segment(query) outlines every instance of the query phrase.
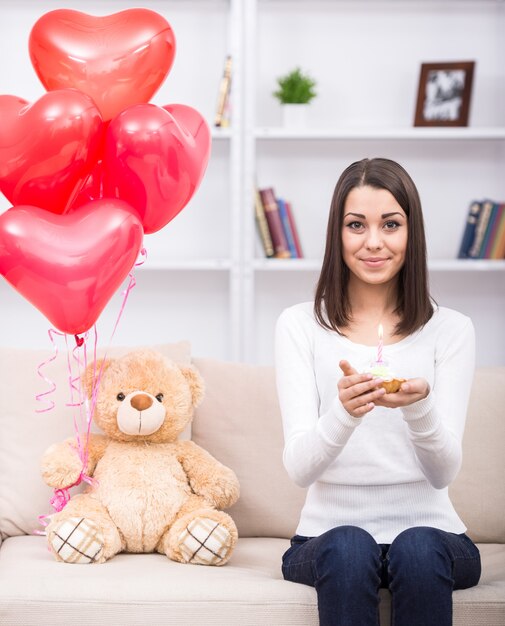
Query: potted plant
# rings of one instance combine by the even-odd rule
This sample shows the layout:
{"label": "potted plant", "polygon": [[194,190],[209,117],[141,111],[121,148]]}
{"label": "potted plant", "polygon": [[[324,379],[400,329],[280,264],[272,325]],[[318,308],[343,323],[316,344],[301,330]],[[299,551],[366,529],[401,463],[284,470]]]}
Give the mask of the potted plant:
{"label": "potted plant", "polygon": [[298,67],[277,79],[278,89],[272,93],[281,103],[283,112],[283,117],[285,125],[303,125],[305,122],[305,117],[307,106],[317,94],[315,90],[316,82],[310,75],[303,73],[301,69]]}

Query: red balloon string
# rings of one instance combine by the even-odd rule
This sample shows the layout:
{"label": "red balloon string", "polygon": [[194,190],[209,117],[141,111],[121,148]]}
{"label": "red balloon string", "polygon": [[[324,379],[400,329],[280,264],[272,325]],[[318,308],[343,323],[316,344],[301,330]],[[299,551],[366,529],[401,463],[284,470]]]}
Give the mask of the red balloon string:
{"label": "red balloon string", "polygon": [[[82,376],[87,367],[87,347],[88,331],[82,336],[79,343],[76,339],[76,345],[72,351],[72,360],[70,357],[70,351],[67,344],[67,363],[69,378],[70,402],[65,405],[79,409],[79,422],[77,419],[77,411],[74,411],[73,417],[74,421],[74,428],[77,444],[77,448],[84,472],[88,460],[87,447],[91,422],[91,415],[86,413],[85,396],[82,389]],[[86,436],[86,443],[83,445],[81,438],[81,429]],[[81,480],[80,476],[77,485]],[[57,503],[61,502],[58,498]]]}
{"label": "red balloon string", "polygon": [[[91,392],[88,399],[82,387],[82,377],[88,366],[88,350],[89,330],[81,336],[74,335],[75,345],[71,351],[68,344],[68,336],[53,329],[48,331],[53,345],[54,353],[51,357],[38,366],[39,375],[50,385],[50,390],[38,395],[38,401],[56,390],[56,384],[42,374],[42,368],[56,358],[58,351],[53,335],[58,334],[65,338],[67,349],[67,364],[70,401],[65,405],[74,409],[73,419],[77,450],[82,466],[81,473],[74,483],[54,490],[50,502],[55,512],[61,511],[66,505],[70,499],[70,489],[77,486],[83,481],[92,486],[96,485],[97,481],[86,473],[89,457],[89,440],[93,414],[96,406],[97,396],[107,357],[107,349],[97,371],[97,357],[98,335],[96,325],[94,325],[93,356],[93,372]],[[141,248],[140,256],[129,274],[129,282],[122,294],[123,300],[109,340],[109,345],[111,344],[120,320],[124,311],[129,294],[136,284],[136,280],[133,274],[135,268],[143,264],[147,257],[146,248]],[[40,515],[38,519],[42,526],[48,526],[49,515]],[[53,409],[56,404],[51,400],[51,406],[43,410],[47,411]],[[42,530],[37,534],[45,534]]]}
{"label": "red balloon string", "polygon": [[113,329],[109,343],[110,343],[116,331],[118,325],[123,313],[130,291],[134,288],[136,284],[136,280],[133,273],[135,268],[143,265],[147,258],[147,250],[143,246],[140,251],[140,256],[132,269],[128,275],[129,279],[129,282],[126,288],[122,293],[123,297],[123,301],[115,324]]}

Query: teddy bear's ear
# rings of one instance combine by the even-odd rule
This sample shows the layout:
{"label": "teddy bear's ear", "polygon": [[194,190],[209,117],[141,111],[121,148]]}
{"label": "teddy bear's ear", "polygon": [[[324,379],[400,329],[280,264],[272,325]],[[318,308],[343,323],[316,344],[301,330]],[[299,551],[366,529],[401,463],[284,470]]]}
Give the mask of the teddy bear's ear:
{"label": "teddy bear's ear", "polygon": [[106,369],[107,369],[113,360],[109,359],[106,360],[102,358],[103,359],[98,359],[94,362],[90,363],[85,370],[82,376],[82,383],[87,396],[90,398],[92,394],[93,387],[99,376],[102,376]]}
{"label": "teddy bear's ear", "polygon": [[199,405],[203,398],[204,394],[204,383],[203,379],[198,371],[192,366],[186,367],[180,367],[181,371],[185,378],[190,388],[192,399],[193,406],[196,407]]}

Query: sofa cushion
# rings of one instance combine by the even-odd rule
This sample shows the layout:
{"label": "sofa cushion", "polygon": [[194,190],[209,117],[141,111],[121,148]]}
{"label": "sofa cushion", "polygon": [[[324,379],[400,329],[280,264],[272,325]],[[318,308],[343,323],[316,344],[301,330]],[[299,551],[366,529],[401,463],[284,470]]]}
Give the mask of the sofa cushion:
{"label": "sofa cushion", "polygon": [[[21,350],[2,348],[0,354],[0,536],[9,536],[32,532],[39,529],[38,515],[52,512],[49,501],[53,491],[44,484],[40,476],[39,466],[41,455],[50,444],[75,435],[73,409],[64,405],[69,399],[68,371],[66,353],[60,353],[55,360],[42,370],[44,375],[56,384],[56,391],[50,397],[55,403],[55,409],[37,414],[36,409],[44,408],[48,404],[35,401],[37,395],[49,389],[48,384],[37,374],[37,366],[53,354],[43,350]],[[169,358],[186,365],[190,363],[190,344],[186,342],[154,346]],[[107,350],[108,357],[119,356],[133,349],[132,347],[112,347]],[[77,412],[78,423],[82,422]]]}
{"label": "sofa cushion", "polygon": [[204,400],[195,413],[192,428],[193,440],[235,471],[241,486],[241,497],[229,511],[237,525],[241,537],[290,537],[294,534],[306,491],[293,484],[282,464],[283,435],[275,384],[274,371],[272,367],[232,363],[196,357],[193,361],[205,380],[206,390]]}
{"label": "sofa cushion", "polygon": [[451,499],[456,509],[468,528],[468,534],[477,542],[505,543],[505,456],[503,452],[505,439],[505,367],[480,368],[476,371],[470,399],[468,415],[463,444],[463,463],[460,473],[449,489]]}
{"label": "sofa cushion", "polygon": [[221,568],[176,563],[159,554],[121,554],[102,565],[69,565],[55,561],[46,549],[44,537],[25,537],[7,538],[0,549],[0,625],[5,626],[76,626],[94,624],[117,626],[174,625],[256,626],[261,623],[279,626],[307,626],[318,623],[313,589],[284,581],[280,570],[281,556],[288,546],[287,540],[262,538],[239,540],[230,562]]}
{"label": "sofa cushion", "polygon": [[[90,624],[133,626],[152,624],[159,626],[178,626],[182,624],[205,624],[209,626],[257,626],[261,624],[280,626],[318,626],[316,591],[311,587],[284,581],[280,570],[281,556],[290,544],[284,539],[258,538],[240,539],[228,564],[222,567],[177,564],[161,555],[137,555],[121,554],[102,565],[69,565],[56,562],[47,551],[42,537],[9,537],[0,548],[0,623],[4,626],[82,626]],[[477,587],[454,592],[454,626],[502,626],[505,622],[505,546],[488,544],[481,547],[484,568],[482,579]],[[390,592],[381,590],[381,626],[389,625]]]}
{"label": "sofa cushion", "polygon": [[[287,537],[294,533],[304,498],[305,491],[295,486],[287,475],[282,464],[283,438],[280,412],[277,400],[273,368],[233,363],[198,358],[193,360],[206,381],[206,396],[201,406],[196,412],[193,424],[193,439],[235,470],[241,483],[241,497],[230,511],[236,522],[241,536],[264,536]],[[502,451],[505,434],[505,367],[481,368],[476,371],[470,402],[464,441],[463,464],[460,474],[450,489],[452,501],[474,540],[485,542],[505,542],[505,490],[500,487],[505,484],[505,456]]]}

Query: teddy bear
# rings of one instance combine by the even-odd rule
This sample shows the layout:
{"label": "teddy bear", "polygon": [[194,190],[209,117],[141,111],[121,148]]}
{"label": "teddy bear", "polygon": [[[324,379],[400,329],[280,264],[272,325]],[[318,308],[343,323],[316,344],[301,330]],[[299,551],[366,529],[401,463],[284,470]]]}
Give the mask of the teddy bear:
{"label": "teddy bear", "polygon": [[238,537],[237,529],[231,517],[222,510],[231,506],[239,497],[239,483],[233,471],[219,462],[205,450],[193,442],[178,438],[193,418],[193,410],[203,399],[204,381],[194,366],[182,367],[153,350],[137,350],[117,359],[98,360],[88,366],[82,377],[83,388],[90,402],[97,387],[93,419],[103,434],[89,433],[87,464],[83,467],[75,438],[49,446],[42,458],[42,475],[46,483],[55,489],[63,489],[76,483],[83,473],[91,478],[83,493],[73,495],[62,510],[50,516],[46,531],[49,548],[57,560],[69,563],[102,563],[120,552],[142,553],[159,552],[178,562],[206,565],[223,565],[229,560]]}

